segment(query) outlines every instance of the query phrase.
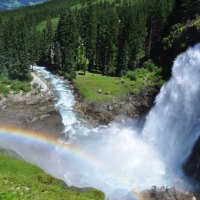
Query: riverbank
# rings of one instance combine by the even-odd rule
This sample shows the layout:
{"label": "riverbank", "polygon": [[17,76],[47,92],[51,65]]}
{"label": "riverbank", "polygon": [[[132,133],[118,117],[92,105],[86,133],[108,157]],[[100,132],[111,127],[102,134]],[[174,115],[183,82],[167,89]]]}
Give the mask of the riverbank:
{"label": "riverbank", "polygon": [[131,93],[125,97],[120,97],[116,99],[112,99],[111,101],[103,102],[90,102],[86,101],[78,89],[74,86],[73,89],[76,101],[74,107],[75,111],[81,115],[91,120],[94,120],[102,124],[107,124],[111,122],[117,118],[118,117],[123,116],[131,118],[138,119],[140,118],[147,113],[152,106],[153,106],[155,98],[159,91],[159,87],[143,87],[140,92],[136,93]]}
{"label": "riverbank", "polygon": [[149,71],[147,75],[143,73],[142,77],[135,77],[135,80],[125,76],[123,77],[116,77],[104,76],[100,74],[86,72],[84,75],[82,72],[77,72],[77,77],[73,84],[74,95],[76,99],[75,105],[74,107],[75,111],[91,120],[95,120],[102,124],[107,124],[111,122],[120,116],[123,116],[131,118],[139,118],[148,112],[154,103],[155,97],[159,92],[160,88],[162,84],[162,79],[156,82],[155,80],[147,81],[147,77],[151,72]]}
{"label": "riverbank", "polygon": [[63,129],[62,119],[59,112],[55,108],[54,104],[55,96],[50,85],[43,80],[40,76],[33,72],[33,83],[37,83],[41,88],[40,92],[36,89],[31,90],[28,94],[22,94],[22,91],[18,94],[10,94],[7,98],[3,98],[0,102],[0,125],[15,126],[22,129],[27,129],[35,131],[43,132],[49,134],[59,137]]}

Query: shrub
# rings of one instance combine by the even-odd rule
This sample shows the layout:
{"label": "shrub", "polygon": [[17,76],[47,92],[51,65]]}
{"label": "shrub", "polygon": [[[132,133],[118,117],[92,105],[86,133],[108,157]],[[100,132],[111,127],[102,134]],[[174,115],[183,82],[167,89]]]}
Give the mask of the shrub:
{"label": "shrub", "polygon": [[27,81],[29,82],[33,81],[33,76],[29,73],[27,76]]}
{"label": "shrub", "polygon": [[24,93],[28,93],[31,89],[31,84],[23,82],[25,83],[23,85],[22,83],[22,88],[21,89]]}
{"label": "shrub", "polygon": [[49,174],[41,173],[43,174],[39,174],[37,177],[40,182],[46,184],[52,184],[53,180],[52,176],[48,175]]}
{"label": "shrub", "polygon": [[137,69],[133,71],[129,71],[126,76],[128,78],[133,81],[138,82],[138,80],[140,80],[139,82],[143,81],[143,85],[162,85],[163,81],[162,82],[161,72],[161,68],[157,67],[151,60],[145,61],[142,67]]}
{"label": "shrub", "polygon": [[12,81],[11,85],[11,89],[14,90],[15,93],[20,93],[18,92],[23,91],[25,93],[29,92],[31,89],[31,84],[23,81],[15,80],[13,81]]}
{"label": "shrub", "polygon": [[33,82],[32,87],[35,89],[39,86],[38,83],[34,83]]}
{"label": "shrub", "polygon": [[7,76],[1,76],[0,81],[2,83],[8,85],[10,85],[12,81],[10,79],[9,80]]}
{"label": "shrub", "polygon": [[6,87],[8,86],[1,83],[0,84],[0,93],[4,95],[2,96],[8,96],[8,95],[10,91],[9,87]]}

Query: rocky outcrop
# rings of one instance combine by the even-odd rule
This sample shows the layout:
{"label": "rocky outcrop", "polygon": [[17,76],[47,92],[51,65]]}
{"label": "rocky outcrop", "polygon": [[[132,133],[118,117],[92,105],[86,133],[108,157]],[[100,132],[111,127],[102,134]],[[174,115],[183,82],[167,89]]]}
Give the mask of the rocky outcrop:
{"label": "rocky outcrop", "polygon": [[171,76],[171,72],[173,63],[175,58],[181,53],[185,51],[190,47],[200,42],[200,17],[197,17],[197,18],[191,21],[187,21],[186,24],[182,24],[182,26],[171,32],[167,37],[163,39],[163,45],[162,43],[161,48],[162,49],[158,48],[157,52],[154,53],[154,57],[153,59],[158,65],[163,67],[163,76],[168,80]]}
{"label": "rocky outcrop", "polygon": [[52,91],[50,90],[40,93],[35,93],[33,89],[29,94],[25,95],[20,94],[16,95],[12,95],[8,98],[3,100],[0,104],[0,125],[8,125],[23,129],[29,129],[35,131],[43,132],[49,134],[54,135],[59,137],[63,129],[62,119],[59,112],[55,109],[54,105],[54,101],[55,97]]}
{"label": "rocky outcrop", "polygon": [[140,196],[140,199],[145,200],[198,200],[196,194],[186,193],[182,191],[177,190],[175,187],[169,189],[164,187],[158,188],[157,189],[154,185],[151,190],[147,190],[142,192],[139,196]]}
{"label": "rocky outcrop", "polygon": [[133,93],[128,96],[124,98],[122,98],[116,99],[110,102],[86,102],[81,96],[78,91],[75,91],[76,101],[77,99],[75,106],[75,110],[82,115],[89,117],[90,119],[94,119],[101,123],[106,124],[107,124],[112,121],[118,116],[127,116],[131,118],[138,118],[140,117],[148,111],[152,105],[153,105],[156,94],[159,92],[159,88],[145,87],[140,91],[142,92],[138,93]]}

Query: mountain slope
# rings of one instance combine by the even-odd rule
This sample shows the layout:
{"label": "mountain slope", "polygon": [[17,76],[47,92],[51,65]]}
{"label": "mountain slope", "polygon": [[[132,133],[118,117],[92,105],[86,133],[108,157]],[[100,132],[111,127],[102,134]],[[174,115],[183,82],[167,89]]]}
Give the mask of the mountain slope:
{"label": "mountain slope", "polygon": [[48,0],[1,0],[0,5],[0,10],[6,10],[15,9],[19,7],[24,6],[32,5],[45,2],[46,1]]}
{"label": "mountain slope", "polygon": [[[85,200],[89,200],[93,199],[98,200],[103,200],[105,195],[101,192],[91,188],[81,190],[77,188],[71,188],[67,187],[63,181],[54,178],[47,174],[37,167],[31,164],[29,164],[22,160],[18,160],[14,158],[7,156],[2,156],[2,151],[0,148],[0,189],[1,187],[0,195],[0,199],[7,200],[33,200],[38,199],[45,200],[52,199]],[[7,154],[6,151],[8,150],[4,150],[3,154]]]}

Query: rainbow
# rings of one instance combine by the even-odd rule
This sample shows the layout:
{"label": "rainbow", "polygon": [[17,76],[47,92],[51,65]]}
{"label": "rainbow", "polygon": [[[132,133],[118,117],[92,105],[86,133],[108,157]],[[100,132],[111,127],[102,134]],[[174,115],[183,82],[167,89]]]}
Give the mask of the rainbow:
{"label": "rainbow", "polygon": [[[34,142],[36,142],[42,145],[46,145],[52,147],[56,147],[60,148],[69,154],[79,158],[84,161],[100,170],[106,171],[108,173],[112,174],[112,171],[103,164],[100,160],[96,159],[96,157],[88,152],[72,144],[59,141],[58,137],[53,136],[43,132],[35,132],[37,131],[19,129],[15,127],[9,126],[4,126],[0,125],[0,137],[12,137],[22,140],[26,141],[26,140]],[[138,196],[136,193],[132,192],[133,196],[138,200],[143,200],[143,198]]]}
{"label": "rainbow", "polygon": [[82,149],[72,144],[66,143],[59,141],[58,137],[53,136],[43,132],[35,132],[37,131],[19,129],[11,126],[0,126],[0,136],[9,136],[14,137],[20,139],[27,140],[25,139],[45,145],[49,146],[53,146],[58,147],[71,154],[82,159],[85,159],[89,163],[93,165],[99,166],[103,164],[98,160],[91,154],[90,154]]}

